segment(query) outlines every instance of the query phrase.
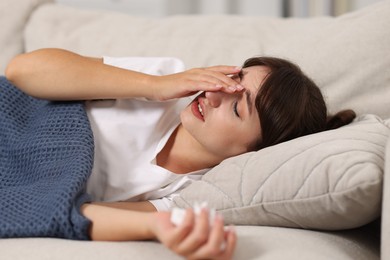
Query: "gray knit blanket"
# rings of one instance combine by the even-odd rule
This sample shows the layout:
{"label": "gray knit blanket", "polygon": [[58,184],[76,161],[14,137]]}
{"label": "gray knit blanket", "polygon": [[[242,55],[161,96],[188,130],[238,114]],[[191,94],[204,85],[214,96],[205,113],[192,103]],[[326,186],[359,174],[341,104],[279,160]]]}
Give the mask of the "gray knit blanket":
{"label": "gray knit blanket", "polygon": [[91,171],[93,162],[93,137],[89,122],[82,102],[51,102],[33,98],[23,93],[10,84],[5,77],[0,77],[0,237],[4,238],[21,237],[53,237],[84,240],[89,239],[88,232],[90,222],[80,214],[80,207],[89,198],[85,193],[85,185]]}

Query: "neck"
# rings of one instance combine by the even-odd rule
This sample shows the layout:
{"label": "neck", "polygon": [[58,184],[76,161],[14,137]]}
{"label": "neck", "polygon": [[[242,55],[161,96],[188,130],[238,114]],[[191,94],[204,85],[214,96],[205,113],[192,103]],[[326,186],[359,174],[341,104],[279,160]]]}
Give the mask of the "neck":
{"label": "neck", "polygon": [[210,168],[216,165],[221,161],[205,150],[180,124],[177,128],[172,134],[168,140],[166,144],[157,156],[157,165],[177,174],[183,174],[207,168]]}

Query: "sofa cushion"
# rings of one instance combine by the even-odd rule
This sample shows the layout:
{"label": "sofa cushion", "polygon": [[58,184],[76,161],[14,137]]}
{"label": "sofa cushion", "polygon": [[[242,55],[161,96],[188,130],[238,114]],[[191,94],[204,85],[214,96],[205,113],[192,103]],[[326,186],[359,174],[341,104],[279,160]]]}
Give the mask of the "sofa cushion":
{"label": "sofa cushion", "polygon": [[[236,226],[238,237],[237,246],[233,260],[258,260],[314,259],[319,260],[339,259],[346,260],[379,260],[377,244],[379,243],[366,233],[353,230],[338,232],[320,232],[305,230],[269,227],[258,227]],[[88,259],[99,260],[116,259],[120,260],[133,259],[158,259],[183,260],[183,257],[174,254],[160,243],[153,241],[109,242],[91,242],[44,238],[28,238],[24,239],[0,239],[1,256],[5,259],[20,260],[51,260]]]}
{"label": "sofa cushion", "polygon": [[31,14],[36,7],[44,3],[48,2],[52,2],[52,0],[1,0],[0,3],[0,21],[2,32],[0,35],[0,75],[4,75],[5,69],[7,65],[11,58],[20,53],[24,52],[24,45],[23,34],[25,26]]}
{"label": "sofa cushion", "polygon": [[172,56],[182,59],[187,67],[227,64],[240,65],[248,57],[259,55],[271,55],[290,59],[300,65],[320,86],[326,96],[329,109],[332,113],[344,108],[351,108],[360,114],[376,114],[383,118],[390,118],[390,90],[388,86],[390,73],[385,73],[390,66],[390,31],[387,27],[390,23],[390,1],[382,1],[361,10],[338,17],[319,17],[307,19],[284,19],[272,17],[212,16],[173,16],[162,18],[138,17],[104,11],[89,11],[63,7],[58,5],[44,6],[35,13],[26,31],[26,43],[28,51],[44,47],[60,47],[91,56]]}
{"label": "sofa cushion", "polygon": [[[382,259],[390,259],[390,247],[388,246],[390,242],[390,137],[387,142],[386,150],[385,155],[386,161],[385,159],[384,179],[382,203],[382,220],[381,224],[382,228],[381,237],[381,253]],[[390,128],[390,119],[387,120],[387,124]]]}
{"label": "sofa cushion", "polygon": [[[390,74],[384,72],[390,65],[390,54],[387,50],[390,45],[390,32],[387,27],[390,22],[390,2],[384,1],[364,9],[335,18],[325,17],[306,19],[286,19],[266,17],[212,16],[177,16],[155,19],[101,11],[86,11],[54,5],[43,6],[35,13],[26,30],[26,42],[28,50],[46,47],[58,47],[93,56],[107,55],[116,56],[174,56],[182,59],[188,67],[212,65],[220,63],[240,64],[245,58],[256,55],[272,55],[290,59],[298,63],[321,87],[326,96],[330,111],[336,111],[342,108],[352,108],[358,113],[373,113],[385,118],[390,117],[389,105],[390,93],[388,86]],[[378,216],[383,159],[383,147],[387,129],[380,121],[370,117],[345,128],[302,138],[257,152],[228,160],[208,173],[201,182],[186,189],[178,200],[178,205],[187,206],[206,197],[212,200],[212,205],[223,212],[227,221],[233,223],[264,224],[325,229],[338,229],[358,226]],[[199,193],[199,189],[212,193],[215,197]],[[359,200],[369,203],[359,205]],[[356,136],[357,140],[351,140],[350,136]]]}
{"label": "sofa cushion", "polygon": [[207,201],[209,206],[216,209],[222,213],[226,223],[246,225],[264,225],[305,228],[325,230],[335,230],[358,227],[372,221],[379,216],[381,207],[382,185],[385,146],[390,130],[381,119],[372,115],[367,115],[359,118],[351,124],[338,129],[306,136],[255,152],[246,154],[226,160],[203,176],[202,180],[194,183],[182,191],[174,200],[178,207],[188,207],[197,202]]}

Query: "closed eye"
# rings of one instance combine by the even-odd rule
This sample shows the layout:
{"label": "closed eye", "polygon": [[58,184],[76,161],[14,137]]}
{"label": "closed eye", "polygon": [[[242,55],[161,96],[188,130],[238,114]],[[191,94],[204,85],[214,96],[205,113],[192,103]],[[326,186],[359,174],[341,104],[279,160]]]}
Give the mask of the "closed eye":
{"label": "closed eye", "polygon": [[234,112],[237,117],[240,117],[240,115],[237,108],[238,106],[238,101],[234,102],[233,108]]}
{"label": "closed eye", "polygon": [[232,77],[232,79],[236,80],[237,82],[241,82],[242,79],[244,75],[243,71],[241,70],[240,72]]}
{"label": "closed eye", "polygon": [[238,76],[240,80],[241,81],[244,75],[243,70],[241,70],[238,74]]}

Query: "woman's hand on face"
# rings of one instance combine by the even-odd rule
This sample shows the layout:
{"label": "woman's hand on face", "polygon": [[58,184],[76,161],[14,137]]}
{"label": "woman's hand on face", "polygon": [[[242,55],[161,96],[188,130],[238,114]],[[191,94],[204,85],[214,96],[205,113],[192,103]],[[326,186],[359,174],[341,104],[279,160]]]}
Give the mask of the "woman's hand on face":
{"label": "woman's hand on face", "polygon": [[210,227],[209,216],[207,209],[202,209],[201,213],[196,217],[192,209],[187,209],[186,215],[182,224],[178,226],[173,225],[170,220],[171,213],[165,212],[157,212],[155,224],[152,229],[158,240],[171,250],[187,259],[219,259],[227,260],[232,258],[236,243],[237,238],[234,230],[230,227],[225,231],[223,219],[218,214]]}
{"label": "woman's hand on face", "polygon": [[214,67],[200,68],[195,68],[179,73],[161,76],[156,76],[152,77],[153,98],[151,99],[160,101],[193,95],[200,91],[223,91],[227,93],[233,93],[237,91],[241,91],[243,87],[228,75],[233,75],[237,74],[241,71],[241,67],[227,66],[212,66]]}

